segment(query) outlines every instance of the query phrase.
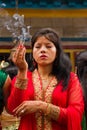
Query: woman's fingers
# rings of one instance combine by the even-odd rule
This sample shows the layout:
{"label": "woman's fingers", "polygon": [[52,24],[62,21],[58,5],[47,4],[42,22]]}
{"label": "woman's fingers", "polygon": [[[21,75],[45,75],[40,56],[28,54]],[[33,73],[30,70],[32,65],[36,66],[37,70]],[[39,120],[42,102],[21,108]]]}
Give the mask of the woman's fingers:
{"label": "woman's fingers", "polygon": [[25,101],[22,103],[17,107],[13,110],[14,115],[20,117],[18,116],[22,116],[26,114],[32,113],[37,111],[39,107],[37,106],[41,105],[41,101]]}
{"label": "woman's fingers", "polygon": [[15,65],[18,65],[16,66],[20,69],[26,69],[27,65],[25,58],[26,50],[26,48],[22,45],[20,45],[16,48],[18,49],[14,52],[12,60],[13,61]]}
{"label": "woman's fingers", "polygon": [[24,105],[20,104],[22,105],[20,105],[16,108],[13,110],[14,116],[17,116],[18,117],[23,115],[26,109],[25,109]]}

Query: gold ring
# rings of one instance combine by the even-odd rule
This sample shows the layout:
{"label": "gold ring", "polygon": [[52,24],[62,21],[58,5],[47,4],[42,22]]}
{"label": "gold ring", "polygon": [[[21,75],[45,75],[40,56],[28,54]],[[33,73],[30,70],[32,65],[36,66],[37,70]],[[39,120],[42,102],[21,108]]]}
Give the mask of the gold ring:
{"label": "gold ring", "polygon": [[22,110],[21,113],[24,113],[24,110]]}

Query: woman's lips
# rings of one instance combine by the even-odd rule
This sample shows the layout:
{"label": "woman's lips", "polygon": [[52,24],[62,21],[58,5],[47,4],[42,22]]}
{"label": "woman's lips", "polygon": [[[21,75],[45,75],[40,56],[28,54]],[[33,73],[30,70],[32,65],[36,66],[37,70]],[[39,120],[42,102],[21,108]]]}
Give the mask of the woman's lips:
{"label": "woman's lips", "polygon": [[42,59],[46,59],[48,57],[45,55],[41,55],[40,58]]}

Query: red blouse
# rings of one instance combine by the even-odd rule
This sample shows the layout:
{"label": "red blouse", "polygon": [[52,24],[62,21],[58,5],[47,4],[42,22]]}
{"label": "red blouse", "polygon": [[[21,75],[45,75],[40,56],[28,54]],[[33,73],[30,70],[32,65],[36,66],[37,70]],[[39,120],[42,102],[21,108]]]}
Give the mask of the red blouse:
{"label": "red blouse", "polygon": [[[67,89],[63,91],[62,89],[63,87],[61,83],[60,83],[53,89],[52,94],[51,103],[55,105],[60,107],[60,114],[58,120],[56,121],[52,119],[51,122],[52,126],[52,130],[82,130],[81,125],[82,118],[84,110],[84,103],[83,99],[82,90],[81,86],[77,77],[73,72],[71,72],[68,87]],[[9,111],[13,114],[12,112],[14,108],[15,108],[21,103],[25,100],[35,100],[34,95],[35,97],[35,93],[34,84],[32,78],[32,73],[30,72],[28,72],[28,80],[29,78],[27,89],[25,90],[20,89],[15,87],[14,84],[15,84],[16,76],[13,80],[11,89],[12,87],[11,93],[8,99],[8,107]],[[20,123],[19,130],[37,130],[37,124],[35,116],[35,113],[31,114],[29,114],[22,117]],[[49,127],[48,130],[50,130]]]}

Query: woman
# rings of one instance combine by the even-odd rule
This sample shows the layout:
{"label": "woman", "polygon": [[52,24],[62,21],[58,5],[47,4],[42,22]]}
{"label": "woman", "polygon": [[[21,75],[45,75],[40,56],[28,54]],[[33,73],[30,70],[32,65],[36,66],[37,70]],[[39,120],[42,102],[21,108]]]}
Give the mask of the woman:
{"label": "woman", "polygon": [[13,79],[16,74],[17,76],[17,70],[18,70],[17,66],[15,66],[12,60],[12,55],[13,57],[15,50],[16,52],[16,45],[15,47],[11,49],[10,55],[8,59],[9,66],[8,64],[8,66],[3,68],[4,71],[8,74],[9,74],[10,78]]}
{"label": "woman", "polygon": [[77,55],[76,60],[77,74],[82,85],[84,96],[85,112],[85,116],[84,116],[86,119],[86,127],[85,124],[85,120],[83,120],[83,128],[84,126],[83,130],[86,130],[87,128],[87,50],[81,52]]}
{"label": "woman", "polygon": [[18,68],[18,72],[17,76],[13,79],[11,93],[8,99],[8,108],[10,112],[16,116],[21,117],[20,126],[19,125],[19,130],[81,130],[81,123],[84,110],[84,107],[82,91],[79,81],[76,75],[72,72],[71,71],[71,63],[69,59],[65,54],[62,49],[59,37],[56,31],[52,29],[48,28],[43,28],[45,29],[41,29],[34,34],[31,40],[32,46],[32,67],[28,72],[28,65],[25,59],[25,55],[26,51],[25,47],[21,44],[18,47],[16,52],[13,57],[13,60],[15,64]]}
{"label": "woman", "polygon": [[[3,111],[4,106],[6,106],[7,99],[9,95],[10,91],[10,86],[11,80],[8,74],[7,74],[2,70],[0,70],[0,116]],[[0,122],[0,130],[2,130],[2,127]]]}

